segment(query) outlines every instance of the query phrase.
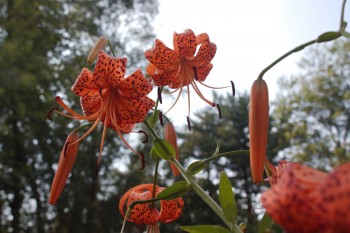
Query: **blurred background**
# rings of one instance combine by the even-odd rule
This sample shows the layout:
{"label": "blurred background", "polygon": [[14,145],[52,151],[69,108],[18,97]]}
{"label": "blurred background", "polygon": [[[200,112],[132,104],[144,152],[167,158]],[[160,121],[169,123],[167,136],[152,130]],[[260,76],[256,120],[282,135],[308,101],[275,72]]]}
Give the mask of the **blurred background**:
{"label": "blurred background", "polygon": [[[300,44],[315,38],[322,32],[339,29],[341,1],[328,0],[316,1],[252,1],[246,4],[235,1],[223,1],[213,5],[208,1],[105,0],[89,1],[67,0],[0,0],[0,232],[86,232],[119,232],[124,218],[118,212],[119,199],[129,188],[142,183],[152,183],[154,163],[149,156],[150,144],[140,144],[141,139],[136,136],[126,137],[141,151],[146,154],[146,168],[141,172],[139,158],[125,147],[113,131],[109,129],[105,144],[100,171],[95,175],[96,160],[98,155],[102,129],[98,128],[80,144],[79,153],[68,182],[56,206],[49,206],[48,199],[52,180],[57,166],[58,158],[67,135],[79,124],[54,113],[52,122],[47,117],[48,111],[56,105],[54,99],[58,94],[75,110],[80,111],[79,99],[69,90],[83,67],[94,68],[86,64],[87,55],[94,43],[101,34],[108,37],[117,56],[126,56],[128,60],[127,72],[131,73],[140,66],[144,71],[147,64],[143,52],[153,46],[156,36],[172,48],[172,33],[191,28],[196,34],[207,32],[212,40],[218,47],[217,55],[213,60],[214,67],[206,83],[213,86],[227,86],[232,79],[236,84],[237,93],[234,98],[230,93],[230,88],[219,91],[203,90],[208,98],[213,98],[221,107],[223,118],[219,119],[217,112],[199,100],[194,99],[192,111],[192,132],[188,131],[186,122],[187,106],[186,98],[181,98],[178,106],[167,115],[176,124],[179,138],[181,163],[186,167],[192,161],[209,157],[214,153],[217,141],[221,142],[221,152],[249,149],[248,130],[248,119],[249,87],[261,70],[279,56]],[[300,162],[319,169],[328,170],[349,160],[350,139],[349,135],[350,123],[350,44],[346,38],[331,42],[312,46],[286,60],[267,73],[265,77],[271,89],[271,117],[268,156],[275,163],[282,159]],[[229,176],[233,185],[238,205],[239,221],[248,224],[247,232],[256,232],[258,220],[263,210],[259,202],[259,195],[267,186],[253,184],[250,177],[249,158],[244,156],[219,159],[196,176],[199,183],[217,201],[219,171],[225,170]],[[184,198],[186,203],[180,220],[173,223],[161,225],[161,232],[180,232],[179,225],[210,224],[222,224],[210,209],[190,191]],[[167,163],[163,162],[160,171],[160,184],[166,187],[182,177],[174,178]],[[128,223],[126,232],[145,232],[145,227]],[[274,226],[274,232],[281,232],[278,226]],[[163,104],[162,108],[167,109],[170,105]],[[164,129],[157,127],[160,135]]]}

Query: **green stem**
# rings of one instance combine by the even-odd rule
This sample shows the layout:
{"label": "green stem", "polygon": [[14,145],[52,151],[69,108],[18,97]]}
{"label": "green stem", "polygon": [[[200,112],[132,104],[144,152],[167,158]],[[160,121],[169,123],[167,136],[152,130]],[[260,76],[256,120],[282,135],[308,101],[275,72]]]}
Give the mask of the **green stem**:
{"label": "green stem", "polygon": [[154,179],[153,183],[152,198],[155,198],[156,189],[158,174],[159,159],[160,160],[159,158],[156,159],[155,170]]}
{"label": "green stem", "polygon": [[[177,161],[175,157],[170,157],[169,161],[179,170],[181,174],[184,178],[191,186],[198,196],[210,207],[225,224],[227,226],[232,230],[232,225],[226,218],[221,208],[204,190],[199,186],[191,175],[187,174],[187,173],[180,163]],[[154,138],[155,139],[160,139],[156,132],[154,130],[148,123],[147,121],[144,121],[144,123]]]}
{"label": "green stem", "polygon": [[344,20],[344,14],[345,10],[346,0],[343,0],[343,2],[341,12],[340,24],[340,28],[339,31],[341,31],[341,32],[345,30],[346,26],[346,22]]}
{"label": "green stem", "polygon": [[108,39],[108,44],[114,57],[116,57],[114,50],[112,46],[112,45]]}
{"label": "green stem", "polygon": [[213,210],[216,214],[225,224],[227,226],[231,229],[232,225],[226,218],[220,206],[198,185],[191,175],[187,174],[187,173],[180,163],[173,157],[172,156],[169,160],[179,171],[186,181],[190,184],[192,188],[201,199]]}
{"label": "green stem", "polygon": [[315,40],[312,40],[301,45],[296,47],[283,55],[277,59],[264,69],[261,72],[258,77],[258,79],[262,79],[264,74],[273,67],[281,61],[287,57],[291,54],[295,52],[297,52],[312,44],[317,43],[317,42],[316,38]]}

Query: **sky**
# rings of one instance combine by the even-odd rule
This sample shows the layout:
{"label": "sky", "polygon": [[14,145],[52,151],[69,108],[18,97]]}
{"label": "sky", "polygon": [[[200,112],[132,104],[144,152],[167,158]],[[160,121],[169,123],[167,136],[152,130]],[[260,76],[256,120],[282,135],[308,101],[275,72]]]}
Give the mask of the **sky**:
{"label": "sky", "polygon": [[[313,39],[324,32],[339,30],[342,0],[252,0],[246,1],[240,0],[160,0],[159,13],[154,23],[157,38],[163,41],[168,47],[173,48],[173,32],[182,32],[186,29],[191,29],[197,34],[205,32],[209,35],[211,41],[217,45],[217,52],[212,62],[214,66],[212,70],[204,83],[209,85],[218,87],[230,85],[230,80],[234,81],[237,92],[249,91],[252,83],[263,69],[283,54],[297,46]],[[301,52],[293,54],[266,73],[264,77],[269,87],[270,99],[274,99],[277,91],[277,79],[282,76],[289,76],[298,72],[297,64],[305,50]],[[197,111],[199,105],[203,107],[207,104],[196,99],[195,104],[191,104],[191,112]],[[201,89],[207,98],[212,100],[211,90]],[[345,20],[349,21],[350,9],[349,3],[346,7]],[[182,97],[181,109],[184,103],[187,107],[187,99]],[[222,94],[231,90],[229,89],[217,91]],[[191,94],[193,100],[195,95]],[[188,114],[186,109],[184,115]],[[320,45],[312,45],[316,47]]]}

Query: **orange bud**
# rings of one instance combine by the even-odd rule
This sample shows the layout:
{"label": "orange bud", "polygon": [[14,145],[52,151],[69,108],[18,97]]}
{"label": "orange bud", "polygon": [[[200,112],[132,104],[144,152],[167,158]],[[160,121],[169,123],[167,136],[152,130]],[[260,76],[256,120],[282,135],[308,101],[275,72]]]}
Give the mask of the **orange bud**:
{"label": "orange bud", "polygon": [[250,163],[253,181],[255,183],[260,183],[263,179],[264,164],[266,155],[267,143],[268,130],[269,118],[269,108],[268,89],[267,85],[265,81],[261,79],[256,79],[252,86],[250,96],[249,119],[250,148]]}
{"label": "orange bud", "polygon": [[[174,148],[176,152],[176,160],[179,160],[179,154],[177,145],[177,141],[176,132],[172,123],[171,122],[167,122],[164,128],[164,133],[165,137],[164,139],[171,144]],[[180,174],[180,173],[176,167],[172,164],[170,164],[172,171],[174,176],[179,176]]]}
{"label": "orange bud", "polygon": [[101,35],[91,50],[88,56],[87,61],[88,64],[92,64],[96,59],[98,57],[99,51],[104,49],[108,42],[108,39],[106,37],[102,36]]}
{"label": "orange bud", "polygon": [[77,133],[70,133],[67,138],[61,153],[60,156],[57,170],[54,179],[52,183],[50,195],[49,200],[49,204],[54,205],[60,196],[61,193],[66,183],[68,177],[75,161],[77,156],[79,144],[79,142],[73,143],[76,141],[80,138],[79,137]]}

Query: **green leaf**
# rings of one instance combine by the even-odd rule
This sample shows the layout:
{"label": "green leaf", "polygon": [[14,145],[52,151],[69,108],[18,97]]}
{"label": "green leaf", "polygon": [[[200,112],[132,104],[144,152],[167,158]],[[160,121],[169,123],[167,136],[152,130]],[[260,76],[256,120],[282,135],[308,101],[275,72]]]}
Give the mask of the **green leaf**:
{"label": "green leaf", "polygon": [[211,225],[199,225],[195,226],[181,226],[180,229],[187,232],[192,233],[233,233],[228,229],[226,228],[221,226]]}
{"label": "green leaf", "polygon": [[237,222],[237,209],[233,191],[230,181],[225,172],[221,172],[219,187],[219,199],[221,207],[223,210],[224,214],[228,221],[232,223],[232,224],[236,224]]}
{"label": "green leaf", "polygon": [[156,111],[154,111],[152,115],[149,117],[148,122],[150,126],[154,129],[157,125],[159,118],[160,111],[158,110]]}
{"label": "green leaf", "polygon": [[258,233],[270,233],[271,231],[271,229],[273,221],[269,215],[265,212],[265,213],[259,224],[259,228]]}
{"label": "green leaf", "polygon": [[207,162],[200,160],[198,161],[196,161],[192,163],[188,166],[187,171],[189,174],[194,175],[198,173],[207,167]]}
{"label": "green leaf", "polygon": [[150,153],[150,157],[154,160],[157,160],[158,156],[155,150],[154,145],[151,149]]}
{"label": "green leaf", "polygon": [[170,157],[176,155],[176,152],[172,145],[170,143],[163,139],[154,139],[154,145],[153,145],[155,153],[161,158],[165,160],[169,160]]}
{"label": "green leaf", "polygon": [[175,199],[182,196],[186,193],[190,186],[189,185],[187,182],[188,181],[178,181],[164,190],[160,192],[157,196],[157,198],[159,198],[163,200],[170,200]]}

